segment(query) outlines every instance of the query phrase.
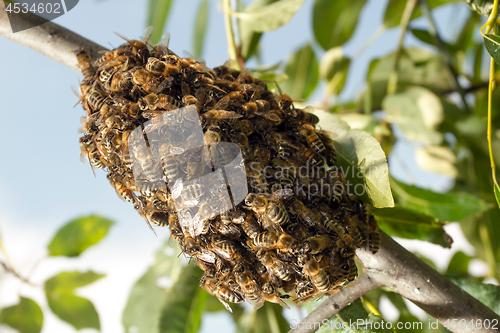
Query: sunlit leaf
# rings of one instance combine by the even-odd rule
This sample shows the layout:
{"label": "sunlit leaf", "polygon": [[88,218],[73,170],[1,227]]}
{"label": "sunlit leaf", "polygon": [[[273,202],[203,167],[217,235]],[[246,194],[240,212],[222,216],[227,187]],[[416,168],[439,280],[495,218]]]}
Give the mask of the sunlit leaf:
{"label": "sunlit leaf", "polygon": [[426,213],[443,221],[459,221],[469,216],[486,210],[490,206],[485,201],[472,194],[466,193],[452,193],[446,194],[438,193],[428,190],[405,184],[401,182],[391,179],[391,184],[393,192],[398,201],[398,203],[405,207]]}
{"label": "sunlit leaf", "polygon": [[39,305],[34,301],[28,298],[21,297],[19,304],[1,309],[0,316],[0,323],[5,324],[17,330],[21,333],[38,333],[41,331],[43,323],[43,314]]}
{"label": "sunlit leaf", "polygon": [[494,183],[494,192],[497,203],[500,208],[500,188],[498,184],[496,183]]}
{"label": "sunlit leaf", "polygon": [[285,72],[288,78],[284,85],[284,91],[295,99],[304,99],[308,97],[315,88],[318,82],[319,72],[319,67],[313,50],[310,45],[307,45],[295,52],[286,67]]}
{"label": "sunlit leaf", "polygon": [[[241,52],[242,56],[245,61],[255,54],[256,50],[257,50],[262,33],[260,32],[255,32],[252,28],[252,23],[241,19],[239,22],[240,30]],[[247,6],[244,10],[244,12],[252,12],[262,7],[275,2],[278,0],[255,0]]]}
{"label": "sunlit leaf", "polygon": [[[366,310],[361,299],[358,299],[352,303],[341,311],[338,314],[327,321],[322,321],[319,329],[314,332],[319,333],[329,333],[333,332],[348,333],[393,333],[393,331],[385,327],[388,325],[382,325],[383,318]],[[321,304],[321,302],[308,302],[307,307],[309,312],[312,312],[315,308]],[[294,328],[293,324],[291,327]]]}
{"label": "sunlit leaf", "polygon": [[79,255],[89,247],[96,244],[104,237],[105,237],[109,229],[113,224],[115,223],[107,219],[97,216],[90,216],[86,217],[81,217],[70,222],[61,228],[54,237],[48,246],[50,256],[57,256],[61,255],[70,257],[74,257]]}
{"label": "sunlit leaf", "polygon": [[367,0],[336,1],[326,0],[316,0],[313,9],[313,26],[315,38],[324,50],[328,50],[335,47],[340,46],[347,42],[353,34],[357,24],[360,13]]}
{"label": "sunlit leaf", "polygon": [[[470,5],[471,9],[475,11],[481,15],[486,17],[490,17],[489,16],[493,7],[493,0],[464,0]],[[497,15],[497,19],[500,18],[500,15]],[[498,14],[500,14],[500,11],[497,11]]]}
{"label": "sunlit leaf", "polygon": [[478,300],[489,308],[498,315],[500,315],[500,287],[495,285],[489,284],[485,284],[480,282],[474,281],[469,280],[465,278],[450,278],[453,282],[463,289],[469,294]]}
{"label": "sunlit leaf", "polygon": [[[406,3],[406,1],[394,0],[389,0],[384,14],[384,24],[387,28],[391,28],[400,24],[403,13]],[[445,4],[449,3],[458,2],[462,0],[427,0],[429,7],[432,9]],[[411,19],[414,19],[422,15],[419,6],[416,6]]]}
{"label": "sunlit leaf", "polygon": [[327,81],[327,90],[328,94],[338,94],[342,91],[347,75],[350,63],[350,58],[346,57],[341,47],[337,47],[327,51],[321,60],[319,68],[319,76]]}
{"label": "sunlit leaf", "polygon": [[174,248],[170,247],[165,243],[161,249],[157,251],[156,256],[155,264],[151,266],[147,270],[134,285],[131,290],[122,316],[122,323],[127,331],[132,328],[136,328],[141,332],[153,332],[153,329],[158,328],[160,316],[160,311],[165,300],[165,294],[167,289],[177,281],[182,271],[182,262],[183,258],[178,256],[180,249],[177,243]]}
{"label": "sunlit leaf", "polygon": [[456,178],[457,174],[457,170],[455,165],[456,161],[456,157],[452,150],[448,147],[436,146],[429,146],[425,147],[418,147],[415,151],[415,157],[417,164],[421,169],[432,172],[435,172],[448,177]]}
{"label": "sunlit leaf", "polygon": [[164,29],[173,0],[149,0],[149,4],[147,22],[147,26],[153,26],[153,31],[150,40],[153,44],[158,43],[163,33],[163,29]]}
{"label": "sunlit leaf", "polygon": [[410,29],[413,35],[421,41],[428,44],[433,45],[435,45],[434,39],[433,38],[427,30],[419,29]]}
{"label": "sunlit leaf", "polygon": [[405,208],[397,206],[393,208],[379,209],[375,209],[372,213],[376,218],[379,224],[380,228],[388,234],[392,236],[404,238],[424,240],[449,248],[452,242],[450,236],[446,234],[443,228],[443,224],[435,218],[425,214]]}
{"label": "sunlit leaf", "polygon": [[498,36],[491,34],[487,34],[484,38],[484,43],[487,50],[490,55],[495,61],[498,64],[500,64],[500,36]]}
{"label": "sunlit leaf", "polygon": [[277,304],[266,302],[264,306],[258,310],[245,313],[240,316],[237,320],[237,333],[258,333],[262,332],[271,333],[278,333],[290,331],[290,325],[282,314],[283,308]]}
{"label": "sunlit leaf", "polygon": [[194,333],[198,332],[201,322],[201,318],[205,303],[209,295],[199,287],[199,280],[203,275],[203,271],[195,265],[188,265],[182,269],[179,278],[164,294],[164,302],[160,312],[160,320],[159,324],[160,332],[165,333],[186,333],[190,332]]}
{"label": "sunlit leaf", "polygon": [[206,32],[208,23],[209,5],[209,0],[203,0],[200,4],[196,15],[195,22],[193,44],[193,54],[196,59],[202,56]]}
{"label": "sunlit leaf", "polygon": [[274,2],[264,6],[258,7],[250,11],[246,11],[238,13],[233,13],[233,15],[237,17],[242,21],[246,22],[247,26],[254,31],[259,32],[272,31],[288,23],[297,11],[303,4],[306,0],[284,0],[280,1]]}
{"label": "sunlit leaf", "polygon": [[386,96],[382,104],[388,115],[389,121],[397,123],[408,139],[415,140],[430,144],[439,144],[443,138],[441,133],[436,130],[437,126],[441,123],[444,117],[443,107],[438,97],[430,91],[424,88],[423,87],[410,87],[404,90],[391,95]]}
{"label": "sunlit leaf", "polygon": [[62,320],[67,322],[77,329],[87,328],[93,328],[100,329],[100,323],[98,315],[93,304],[88,300],[74,294],[74,289],[85,286],[103,277],[103,275],[89,271],[84,273],[78,272],[62,272],[46,281],[45,286],[45,292],[49,306],[53,313],[57,315]]}
{"label": "sunlit leaf", "polygon": [[366,132],[356,129],[351,130],[348,124],[337,116],[317,109],[315,113],[320,117],[320,124],[322,128],[332,133],[337,155],[337,162],[348,182],[347,185],[351,193],[358,195],[364,201],[369,203],[375,207],[381,208],[394,206],[394,201],[390,187],[386,157],[378,141]]}

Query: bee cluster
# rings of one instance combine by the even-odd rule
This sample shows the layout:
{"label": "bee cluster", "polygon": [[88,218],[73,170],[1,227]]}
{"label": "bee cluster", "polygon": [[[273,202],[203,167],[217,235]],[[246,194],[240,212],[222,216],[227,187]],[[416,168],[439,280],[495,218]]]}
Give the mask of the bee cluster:
{"label": "bee cluster", "polygon": [[[169,226],[171,236],[205,273],[199,284],[231,310],[224,301],[239,303],[246,300],[257,308],[267,300],[288,307],[282,300],[291,296],[296,304],[333,293],[358,276],[354,259],[356,248],[366,246],[375,254],[380,244],[377,222],[367,213],[363,203],[348,193],[344,176],[336,164],[335,148],[328,133],[314,128],[320,119],[306,109],[295,108],[292,99],[285,94],[276,95],[268,89],[266,83],[251,75],[248,70],[239,71],[224,65],[211,69],[196,60],[178,57],[165,44],[149,45],[146,41],[129,40],[123,45],[94,61],[83,49],[76,54],[84,78],[80,86],[81,102],[87,114],[82,126],[81,151],[93,168],[107,169],[107,177],[119,196],[130,203],[149,224]],[[243,162],[233,167],[244,173],[243,183],[204,183],[196,181],[234,160],[239,153]],[[243,199],[221,209],[221,192]],[[194,114],[202,136],[191,129],[193,121],[187,114]],[[232,143],[236,151],[229,146],[214,147],[223,142]]]}

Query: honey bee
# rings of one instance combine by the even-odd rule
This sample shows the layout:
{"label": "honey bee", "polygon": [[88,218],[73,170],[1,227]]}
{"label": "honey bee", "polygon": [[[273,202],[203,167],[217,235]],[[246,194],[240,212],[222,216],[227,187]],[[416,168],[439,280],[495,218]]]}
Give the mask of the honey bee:
{"label": "honey bee", "polygon": [[344,228],[337,222],[334,220],[326,219],[322,222],[325,228],[329,233],[334,234],[338,237],[341,242],[341,245],[346,247],[349,248],[353,247],[354,243],[353,239],[352,238],[349,234],[346,234]]}
{"label": "honey bee", "polygon": [[272,146],[273,146],[277,147],[275,149],[278,153],[279,158],[280,158],[285,161],[289,159],[291,153],[290,148],[298,149],[298,147],[294,145],[286,138],[281,134],[276,132],[274,132],[269,135],[268,139],[268,143]]}
{"label": "honey bee", "polygon": [[286,112],[290,110],[290,108],[294,108],[293,106],[293,102],[292,98],[288,95],[287,94],[283,94],[281,88],[278,84],[279,83],[275,82],[276,86],[278,89],[279,93],[278,102],[280,109],[284,112]]}
{"label": "honey bee", "polygon": [[203,120],[203,124],[207,125],[208,124],[217,124],[221,121],[225,121],[231,124],[236,122],[237,119],[242,117],[242,115],[237,115],[234,111],[216,110],[211,110],[202,114],[201,117]]}
{"label": "honey bee", "polygon": [[321,166],[324,162],[324,158],[316,152],[314,150],[303,147],[299,152],[299,154],[302,160],[307,164],[308,168],[312,168]]}
{"label": "honey bee", "polygon": [[158,60],[157,58],[151,57],[148,60],[147,64],[145,66],[146,70],[155,75],[160,76],[168,77],[169,76],[173,76],[179,73],[179,69],[175,66],[168,63],[164,61]]}
{"label": "honey bee", "polygon": [[162,174],[159,163],[155,163],[155,162],[149,148],[145,144],[135,147],[134,156],[135,154],[135,160],[140,167],[144,175],[148,181],[154,183],[158,181],[162,178],[161,174]]}
{"label": "honey bee", "polygon": [[309,209],[303,202],[296,198],[291,205],[290,209],[291,208],[302,222],[308,226],[312,228],[314,227],[318,227],[321,221],[321,214],[315,209]]}
{"label": "honey bee", "polygon": [[241,236],[241,232],[238,226],[234,224],[230,223],[230,224],[225,223],[219,220],[216,220],[214,224],[214,230],[219,234],[230,239],[239,239]]}
{"label": "honey bee", "polygon": [[145,31],[144,41],[130,40],[126,37],[116,32],[114,33],[118,36],[128,42],[120,47],[122,49],[129,50],[133,56],[138,57],[144,64],[150,55],[147,43],[152,33],[152,27],[148,27]]}
{"label": "honey bee", "polygon": [[103,107],[107,98],[104,93],[97,85],[97,80],[89,90],[86,97],[86,100],[91,109],[92,113],[97,112]]}
{"label": "honey bee", "polygon": [[246,235],[251,239],[254,239],[257,235],[261,233],[262,231],[259,225],[255,219],[252,214],[246,214],[246,216],[241,226]]}
{"label": "honey bee", "polygon": [[[139,105],[142,110],[148,110],[153,111],[158,109],[161,110],[173,110],[177,109],[181,107],[180,103],[172,97],[168,95],[152,93],[139,100]],[[143,115],[146,118],[151,118],[159,114],[158,112],[144,112]]]}
{"label": "honey bee", "polygon": [[158,226],[163,227],[168,226],[169,223],[168,222],[169,216],[170,215],[159,212],[151,211],[146,215],[150,222]]}
{"label": "honey bee", "polygon": [[333,141],[330,137],[328,133],[329,132],[317,130],[316,132],[321,141],[324,143],[325,148],[325,152],[326,162],[329,167],[334,167],[336,164],[337,160],[336,156],[336,152]]}
{"label": "honey bee", "polygon": [[264,175],[264,170],[262,164],[255,162],[245,163],[245,168],[248,180],[248,185],[254,192],[263,194],[268,192],[268,184],[265,176]]}
{"label": "honey bee", "polygon": [[336,180],[333,185],[332,188],[332,203],[333,207],[335,207],[339,205],[342,201],[344,197],[345,187],[343,182],[339,180]]}
{"label": "honey bee", "polygon": [[[125,71],[125,65],[123,65],[122,69],[116,72],[111,79],[110,87],[110,91],[117,94],[122,93],[128,91],[132,88],[132,75],[129,71]],[[131,109],[131,105],[127,106]]]}
{"label": "honey bee", "polygon": [[314,255],[332,246],[334,242],[332,238],[327,234],[311,237],[305,240],[302,245],[300,249],[301,252],[306,252]]}
{"label": "honey bee", "polygon": [[210,294],[217,297],[217,298],[230,313],[234,313],[231,308],[225,301],[233,303],[240,303],[244,301],[243,296],[235,292],[230,288],[226,282],[219,283],[216,279],[203,276],[200,281],[200,286],[202,287]]}
{"label": "honey bee", "polygon": [[378,224],[374,217],[370,215],[368,215],[368,233],[367,231],[368,237],[368,246],[369,250],[374,254],[377,253],[380,247],[380,236]]}
{"label": "honey bee", "polygon": [[122,184],[122,178],[118,175],[115,173],[109,173],[107,177],[111,184],[114,188],[117,194],[122,200],[135,204],[137,199],[133,191],[128,188]]}
{"label": "honey bee", "polygon": [[94,78],[95,74],[95,69],[92,64],[92,60],[89,54],[82,48],[80,50],[76,52],[77,61],[81,71],[82,71],[83,77],[83,81],[82,83],[88,84],[92,82]]}
{"label": "honey bee", "polygon": [[280,305],[285,308],[290,309],[290,307],[281,299],[280,295],[272,284],[271,282],[267,282],[262,285],[262,295],[264,299],[270,302],[276,303]]}
{"label": "honey bee", "polygon": [[302,227],[299,223],[292,223],[288,225],[286,229],[286,232],[295,239],[298,240],[302,240],[306,235],[303,228]]}
{"label": "honey bee", "polygon": [[101,82],[105,85],[110,81],[113,75],[119,71],[125,72],[129,67],[129,66],[134,65],[134,61],[130,58],[126,56],[120,56],[104,64],[98,68],[99,78]]}
{"label": "honey bee", "polygon": [[169,81],[165,80],[162,81],[154,77],[148,72],[142,68],[137,67],[132,70],[132,81],[134,85],[135,85],[147,93],[158,93],[168,86]]}
{"label": "honey bee", "polygon": [[[276,200],[278,191],[277,191],[270,195],[255,195],[254,193],[250,193],[245,200],[245,204],[253,210],[259,217],[265,229],[268,229],[278,231],[283,231],[282,226],[289,223],[289,217],[287,212],[281,203],[282,202]],[[288,192],[281,192],[285,190],[281,190],[280,193],[290,193]]]}
{"label": "honey bee", "polygon": [[275,250],[279,249],[280,251],[287,252],[292,251],[292,250],[296,244],[295,240],[289,235],[284,233],[280,234],[275,232],[268,231],[264,231],[256,236],[254,239],[248,239],[248,243],[249,247],[257,251],[266,251]]}
{"label": "honey bee", "polygon": [[232,129],[230,134],[235,135],[235,134],[240,132],[248,136],[250,136],[254,131],[253,127],[253,123],[250,120],[246,119],[243,119],[239,120],[235,123],[231,125]]}
{"label": "honey bee", "polygon": [[311,107],[307,107],[303,109],[293,109],[290,114],[293,120],[292,123],[296,124],[300,124],[307,123],[312,125],[316,125],[319,121],[319,119],[313,112],[312,114],[313,108]]}
{"label": "honey bee", "polygon": [[162,155],[161,160],[163,172],[163,179],[168,183],[174,183],[179,177],[179,170],[177,162],[173,154],[167,154],[163,156]]}
{"label": "honey bee", "polygon": [[293,269],[283,262],[277,258],[277,256],[271,251],[266,252],[259,258],[261,262],[268,270],[270,272],[275,275],[280,279],[284,281],[289,281],[293,279],[294,273]]}
{"label": "honey bee", "polygon": [[184,201],[193,201],[197,200],[205,194],[206,190],[205,186],[200,184],[189,184],[191,185],[184,186],[182,190],[182,196]]}
{"label": "honey bee", "polygon": [[245,161],[253,160],[253,153],[251,148],[250,147],[249,143],[248,138],[244,133],[240,132],[234,136],[232,142],[236,143],[240,147],[242,154],[243,157]]}
{"label": "honey bee", "polygon": [[358,275],[358,272],[357,267],[353,258],[350,258],[348,265],[349,267],[349,272],[347,276],[347,280],[350,282],[354,280],[355,280]]}
{"label": "honey bee", "polygon": [[240,253],[240,247],[234,241],[228,240],[222,240],[212,240],[210,243],[211,249],[221,257],[226,260],[233,263],[240,261],[242,257]]}
{"label": "honey bee", "polygon": [[346,221],[346,226],[347,230],[352,236],[352,238],[356,247],[360,247],[362,244],[362,238],[360,233],[358,229],[358,224],[359,220],[358,220],[357,216],[353,216],[349,217],[348,215],[344,216],[344,220]]}
{"label": "honey bee", "polygon": [[259,287],[259,286],[253,277],[252,273],[241,264],[237,264],[233,270],[236,281],[241,288],[246,298],[249,303],[254,305],[254,310],[258,309],[263,305],[264,301],[262,296],[262,292]]}
{"label": "honey bee", "polygon": [[300,281],[296,286],[294,290],[293,300],[296,305],[299,306],[304,302],[311,300],[314,298],[317,292],[313,285],[308,281]]}
{"label": "honey bee", "polygon": [[330,290],[330,282],[329,277],[326,273],[319,265],[318,261],[313,257],[311,257],[308,262],[304,265],[303,269],[303,273],[309,277],[312,283],[319,294],[323,294]]}
{"label": "honey bee", "polygon": [[312,125],[308,124],[304,124],[300,127],[299,134],[304,137],[309,147],[319,154],[324,154],[325,150],[325,146],[316,133],[314,128]]}

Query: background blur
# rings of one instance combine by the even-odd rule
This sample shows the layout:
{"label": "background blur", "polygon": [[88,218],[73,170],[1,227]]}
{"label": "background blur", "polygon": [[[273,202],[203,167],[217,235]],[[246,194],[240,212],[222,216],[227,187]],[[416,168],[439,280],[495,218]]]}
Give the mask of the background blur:
{"label": "background blur", "polygon": [[[45,253],[47,244],[58,228],[70,220],[81,215],[100,214],[116,222],[104,240],[77,259],[55,258],[44,260],[30,277],[33,282],[40,283],[57,272],[64,270],[92,270],[107,276],[77,292],[91,300],[100,314],[102,332],[122,332],[121,315],[131,287],[153,261],[153,254],[168,236],[168,229],[156,228],[157,238],[130,204],[120,201],[102,171],[97,169],[95,179],[88,163],[81,165],[77,130],[80,126],[79,117],[85,114],[80,105],[73,108],[78,99],[71,90],[70,85],[77,87],[82,76],[48,58],[4,38],[0,38],[0,116],[3,126],[0,136],[1,147],[0,180],[0,233],[15,269],[23,276],[28,276],[34,265]],[[83,0],[72,10],[54,22],[110,49],[124,43],[113,31],[133,39],[142,36],[146,25],[147,3],[135,0]],[[265,34],[262,40],[262,64],[273,64],[286,61],[286,56],[313,39],[311,16],[313,2],[308,0],[286,26]],[[394,178],[439,192],[447,191],[453,184],[452,179],[419,170],[414,159],[413,146],[400,139],[389,157],[389,165]],[[397,48],[398,27],[386,31],[351,64],[347,83],[340,100],[347,100],[362,92],[369,61]],[[192,53],[192,39],[197,0],[174,1],[165,30],[171,32],[170,49],[181,55],[184,50]],[[444,228],[455,240],[450,250],[425,242],[404,240],[400,242],[406,247],[427,257],[440,268],[445,268],[453,254],[460,250],[472,256],[475,250],[464,238],[458,224],[452,223]],[[213,67],[223,64],[228,57],[222,11],[217,1],[210,1],[208,28],[203,56],[208,66]],[[363,9],[354,35],[344,47],[346,54],[352,57],[381,25],[386,0],[370,0]],[[444,40],[454,38],[470,8],[463,2],[442,6],[433,12]],[[19,283],[14,277],[0,270],[0,308],[17,303]],[[216,324],[218,332],[232,332],[234,327],[229,314],[220,312],[203,317],[202,332],[211,332]],[[44,311],[43,332],[74,332],[73,328],[53,315],[50,311]],[[48,307],[42,289],[23,285],[19,294],[32,298],[43,307]],[[472,275],[483,276],[488,267],[476,258],[468,269]],[[306,103],[314,105],[322,99],[323,83]],[[304,316],[298,309],[284,311],[288,319],[299,319]],[[408,33],[404,45],[426,46]],[[426,21],[422,18],[412,21],[412,27],[426,27]],[[394,310],[381,305],[382,314],[394,317]],[[10,328],[0,325],[0,332],[12,332]],[[253,59],[248,67],[257,65]],[[325,53],[317,48],[317,55]],[[90,328],[80,332],[94,332]]]}

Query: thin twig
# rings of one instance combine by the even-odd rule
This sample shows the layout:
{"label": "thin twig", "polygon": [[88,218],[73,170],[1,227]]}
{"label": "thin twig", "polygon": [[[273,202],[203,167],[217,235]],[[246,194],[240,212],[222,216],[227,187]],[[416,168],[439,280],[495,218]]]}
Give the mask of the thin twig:
{"label": "thin twig", "polygon": [[21,281],[32,286],[38,287],[40,286],[32,282],[28,279],[20,275],[11,267],[7,265],[7,264],[0,260],[0,266],[2,266],[5,270],[13,275]]}
{"label": "thin twig", "polygon": [[[0,1],[0,35],[5,37],[45,55],[78,72],[80,72],[74,52],[83,47],[90,53],[93,59],[97,59],[100,56],[99,51],[107,49],[52,22],[48,22],[44,19],[30,13],[21,13],[17,14],[11,13],[7,14],[4,1]],[[21,24],[36,24],[40,23],[41,25],[22,31],[13,34],[9,19],[14,23]]]}
{"label": "thin twig", "polygon": [[407,0],[407,2],[403,14],[400,25],[401,29],[400,35],[398,43],[398,48],[395,55],[395,58],[392,70],[389,76],[387,87],[387,94],[393,94],[396,90],[398,81],[398,77],[399,61],[401,57],[403,50],[404,40],[407,30],[410,21],[412,16],[418,0]]}
{"label": "thin twig", "polygon": [[446,64],[449,70],[453,77],[456,91],[458,92],[461,97],[464,107],[466,111],[470,112],[470,109],[466,100],[466,94],[460,83],[458,78],[458,74],[453,65],[452,61],[452,57],[450,53],[442,41],[438,31],[434,20],[431,14],[427,0],[419,0],[420,7],[429,24],[429,32],[433,38],[441,54],[444,56]]}
{"label": "thin twig", "polygon": [[[303,328],[289,331],[295,333],[311,333],[315,329],[304,329],[308,327],[317,327],[323,318],[330,318],[340,312],[343,308],[370,290],[379,286],[384,285],[397,292],[418,306],[443,324],[454,319],[464,319],[468,322],[487,319],[491,321],[495,319],[500,321],[500,317],[483,304],[474,298],[405,249],[382,231],[380,251],[374,255],[365,249],[361,249],[356,252],[366,268],[366,272],[357,279],[361,282],[353,287],[342,290],[330,297],[298,325]],[[499,332],[493,329],[488,329],[484,328],[474,328],[474,332]],[[471,332],[470,328],[457,328],[450,331],[462,333]]]}

